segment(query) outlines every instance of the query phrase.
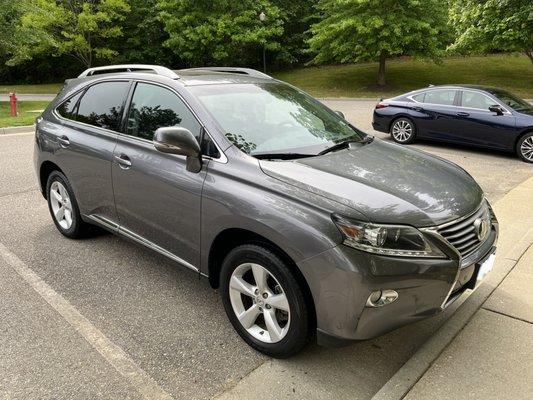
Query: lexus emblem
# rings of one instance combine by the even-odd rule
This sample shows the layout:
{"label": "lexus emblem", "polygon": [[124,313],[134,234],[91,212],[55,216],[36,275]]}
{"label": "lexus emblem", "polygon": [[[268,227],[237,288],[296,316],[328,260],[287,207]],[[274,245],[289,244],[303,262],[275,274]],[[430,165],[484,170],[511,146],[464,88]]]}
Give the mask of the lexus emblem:
{"label": "lexus emblem", "polygon": [[474,222],[474,226],[477,237],[480,241],[484,240],[487,235],[489,231],[489,224],[487,220],[485,219],[477,218]]}

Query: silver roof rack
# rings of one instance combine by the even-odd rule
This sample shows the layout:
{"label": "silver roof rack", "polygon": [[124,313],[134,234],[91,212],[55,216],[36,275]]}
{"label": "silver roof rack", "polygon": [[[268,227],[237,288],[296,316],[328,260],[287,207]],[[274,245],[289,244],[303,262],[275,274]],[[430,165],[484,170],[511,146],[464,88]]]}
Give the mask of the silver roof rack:
{"label": "silver roof rack", "polygon": [[254,77],[272,79],[272,77],[264,73],[254,69],[249,68],[231,67],[200,67],[198,68],[192,68],[182,70],[184,71],[209,71],[227,73],[232,73],[251,76]]}
{"label": "silver roof rack", "polygon": [[158,75],[165,76],[174,79],[178,79],[179,77],[176,73],[168,68],[162,66],[156,65],[134,64],[122,64],[120,65],[111,65],[91,68],[87,69],[81,73],[78,77],[79,78],[103,74],[114,73],[136,72],[151,73]]}

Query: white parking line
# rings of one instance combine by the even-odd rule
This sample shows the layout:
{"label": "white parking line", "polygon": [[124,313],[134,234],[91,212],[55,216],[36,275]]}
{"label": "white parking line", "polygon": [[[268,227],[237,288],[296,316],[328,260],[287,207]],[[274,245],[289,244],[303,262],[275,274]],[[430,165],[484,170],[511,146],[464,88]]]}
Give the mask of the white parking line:
{"label": "white parking line", "polygon": [[0,242],[0,256],[22,278],[55,310],[78,332],[86,339],[89,344],[103,356],[137,391],[147,400],[172,400],[172,396],[165,391],[144,371],[138,366],[124,350],[112,342],[72,305],[45,282],[28,266]]}

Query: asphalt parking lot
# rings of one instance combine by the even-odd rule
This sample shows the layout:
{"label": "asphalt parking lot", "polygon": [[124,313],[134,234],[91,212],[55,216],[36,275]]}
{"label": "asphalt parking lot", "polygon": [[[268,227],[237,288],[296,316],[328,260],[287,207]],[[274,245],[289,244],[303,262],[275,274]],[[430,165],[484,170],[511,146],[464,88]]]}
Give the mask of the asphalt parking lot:
{"label": "asphalt parking lot", "polygon": [[[81,241],[68,240],[59,234],[52,222],[45,202],[38,190],[32,162],[33,138],[31,134],[0,135],[0,398],[18,399],[37,398],[71,399],[162,398],[188,399],[211,398],[222,393],[268,360],[241,341],[227,320],[217,292],[192,272],[158,255],[115,236],[105,234]],[[299,355],[284,362],[291,377],[286,393],[296,398],[370,398],[442,324],[458,305],[438,316],[401,329],[376,339],[339,349],[331,349],[309,346]],[[414,146],[454,161],[463,167],[477,179],[491,201],[496,201],[518,184],[533,175],[533,167],[510,155],[438,144],[422,143]],[[344,112],[349,120],[362,129],[384,139],[388,135],[372,132],[370,124],[373,101],[327,100],[329,106]],[[56,300],[83,317],[71,318],[58,311]],[[139,390],[147,380],[152,386],[153,392]]]}

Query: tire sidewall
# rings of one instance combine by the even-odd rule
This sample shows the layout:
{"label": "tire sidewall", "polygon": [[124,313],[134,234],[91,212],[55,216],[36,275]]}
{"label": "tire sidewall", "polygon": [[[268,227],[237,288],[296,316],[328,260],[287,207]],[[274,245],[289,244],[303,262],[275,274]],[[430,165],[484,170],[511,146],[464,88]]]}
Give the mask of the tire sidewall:
{"label": "tire sidewall", "polygon": [[[230,321],[241,337],[252,347],[268,355],[279,358],[285,358],[297,352],[306,344],[309,332],[307,308],[303,294],[296,280],[284,262],[273,252],[257,245],[242,245],[232,250],[224,260],[221,271],[220,289],[223,305]],[[247,262],[259,264],[268,270],[275,278],[283,289],[289,303],[290,313],[290,323],[289,330],[281,341],[274,343],[265,343],[251,336],[241,324],[236,315],[231,304],[229,293],[230,278],[237,266]]]}
{"label": "tire sidewall", "polygon": [[[82,221],[76,199],[72,188],[68,180],[65,175],[58,171],[53,171],[49,176],[47,182],[46,189],[47,201],[50,214],[58,230],[65,236],[71,238],[75,238],[80,236],[82,225]],[[57,181],[62,184],[68,192],[72,207],[72,225],[67,229],[63,228],[58,222],[53,211],[50,199],[50,191],[52,184]]]}
{"label": "tire sidewall", "polygon": [[[404,117],[401,117],[396,119],[392,122],[390,130],[390,134],[392,138],[396,143],[403,144],[408,144],[413,143],[416,137],[417,130],[416,126],[412,120],[408,118]],[[409,139],[405,141],[403,141],[397,140],[393,134],[393,129],[396,124],[401,121],[405,121],[407,122],[411,125],[412,129],[412,133]]]}
{"label": "tire sidewall", "polygon": [[525,162],[529,163],[533,163],[533,160],[530,160],[525,157],[522,153],[521,148],[522,143],[528,138],[533,137],[533,132],[529,132],[531,133],[527,133],[520,138],[517,143],[516,148],[516,152],[520,159]]}

